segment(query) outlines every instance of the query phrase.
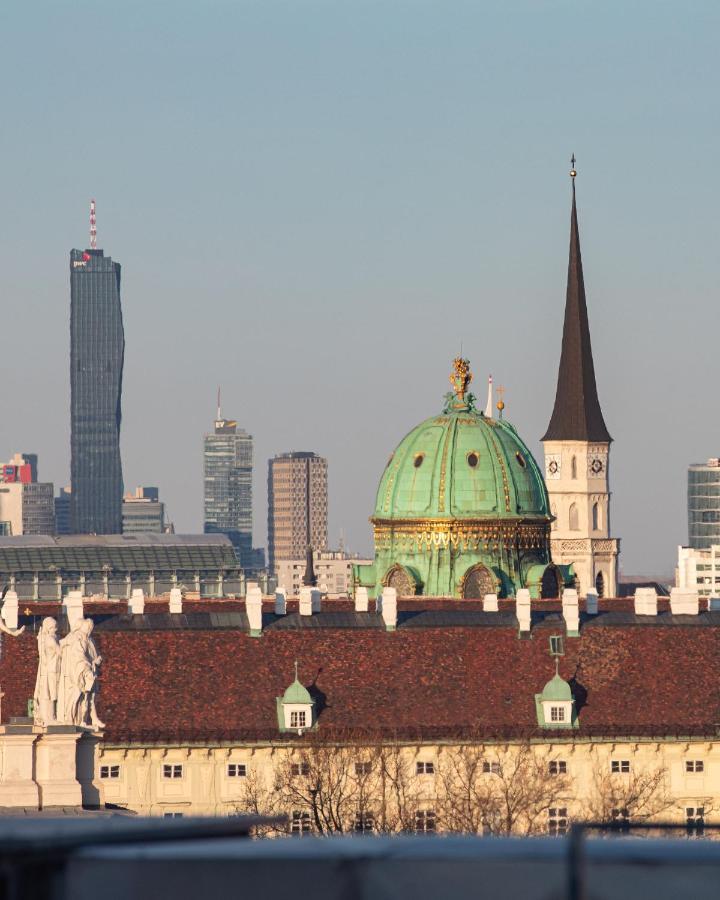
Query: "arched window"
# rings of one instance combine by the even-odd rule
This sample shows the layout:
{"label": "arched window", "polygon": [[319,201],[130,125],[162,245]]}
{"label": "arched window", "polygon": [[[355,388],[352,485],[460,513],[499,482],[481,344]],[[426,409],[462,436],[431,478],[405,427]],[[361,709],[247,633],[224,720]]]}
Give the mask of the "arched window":
{"label": "arched window", "polygon": [[579,515],[577,506],[575,503],[571,503],[569,510],[569,529],[572,531],[579,531]]}
{"label": "arched window", "polygon": [[577,479],[577,461],[575,456],[573,456],[571,462],[571,475],[572,479]]}
{"label": "arched window", "polygon": [[555,599],[560,597],[562,592],[561,581],[558,569],[552,564],[547,566],[543,573],[540,589],[541,599]]}
{"label": "arched window", "polygon": [[494,594],[498,592],[498,587],[497,580],[487,567],[481,564],[479,564],[470,568],[464,576],[461,587],[461,595],[463,599],[482,599],[488,594]]}
{"label": "arched window", "polygon": [[604,591],[605,587],[604,582],[604,577],[602,572],[598,572],[595,581],[595,585],[597,594],[600,598],[604,597]]}
{"label": "arched window", "polygon": [[417,586],[413,578],[405,568],[396,563],[388,572],[384,580],[386,586],[395,588],[399,597],[406,596],[414,596],[417,591]]}
{"label": "arched window", "polygon": [[599,504],[595,502],[592,507],[592,527],[594,531],[601,530],[601,512]]}

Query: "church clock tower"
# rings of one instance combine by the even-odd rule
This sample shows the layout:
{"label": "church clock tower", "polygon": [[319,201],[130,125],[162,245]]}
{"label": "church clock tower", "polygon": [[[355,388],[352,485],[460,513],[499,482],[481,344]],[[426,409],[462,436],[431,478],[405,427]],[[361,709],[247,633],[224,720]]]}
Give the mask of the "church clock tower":
{"label": "church clock tower", "polygon": [[543,438],[546,483],[554,520],[551,535],[551,555],[556,564],[573,564],[580,594],[584,596],[588,589],[595,588],[600,596],[616,596],[619,541],[610,537],[609,453],[612,439],[605,424],[598,399],[590,337],[580,246],[575,193],[576,173],[573,156],[571,228],[566,302],[561,354],[555,403],[549,426]]}

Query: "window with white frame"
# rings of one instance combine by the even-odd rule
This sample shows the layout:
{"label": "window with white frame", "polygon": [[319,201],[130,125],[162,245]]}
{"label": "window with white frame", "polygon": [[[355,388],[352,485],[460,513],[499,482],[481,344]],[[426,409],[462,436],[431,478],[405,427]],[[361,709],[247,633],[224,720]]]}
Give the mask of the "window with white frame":
{"label": "window with white frame", "polygon": [[434,774],[435,771],[433,762],[425,761],[418,761],[416,764],[416,775],[430,774]]}
{"label": "window with white frame", "polygon": [[356,813],[353,825],[353,829],[355,833],[372,833],[375,829],[375,819],[373,813],[366,810],[367,811],[359,811]]}
{"label": "window with white frame", "polygon": [[482,764],[482,770],[484,774],[494,774],[499,775],[501,772],[500,763],[496,761],[489,761],[485,760]]}
{"label": "window with white frame", "polygon": [[548,809],[548,834],[553,835],[563,835],[567,833],[568,829],[568,816],[566,807],[552,807]]}
{"label": "window with white frame", "polygon": [[611,760],[611,773],[628,774],[630,771],[630,760]]}
{"label": "window with white frame", "polygon": [[705,809],[703,805],[699,807],[685,807],[686,825],[686,831],[689,836],[700,836],[704,834],[705,814]]}
{"label": "window with white frame", "polygon": [[234,763],[229,763],[227,766],[227,776],[231,778],[241,777],[245,777],[247,774],[247,768],[246,764]]}
{"label": "window with white frame", "polygon": [[685,760],[685,771],[688,773],[700,773],[704,772],[704,761],[700,760]]}
{"label": "window with white frame", "polygon": [[553,776],[567,774],[567,762],[563,760],[553,760],[549,762],[548,767],[549,774]]}
{"label": "window with white frame", "polygon": [[118,779],[120,776],[120,765],[100,765],[100,779]]}
{"label": "window with white frame", "polygon": [[299,711],[295,710],[290,712],[290,728],[306,728],[306,710],[301,710]]}
{"label": "window with white frame", "polygon": [[311,819],[309,811],[293,810],[291,817],[291,834],[300,836],[311,832]]}
{"label": "window with white frame", "polygon": [[291,776],[306,776],[310,774],[310,767],[309,763],[295,763],[291,765]]}
{"label": "window with white frame", "polygon": [[430,809],[425,809],[421,810],[417,810],[415,816],[415,829],[416,833],[434,833],[436,830],[436,815],[434,810]]}
{"label": "window with white frame", "polygon": [[163,779],[181,779],[183,776],[183,764],[163,764]]}
{"label": "window with white frame", "polygon": [[567,721],[566,716],[566,709],[565,705],[551,705],[550,710],[550,718],[551,722],[557,722],[561,723]]}
{"label": "window with white frame", "polygon": [[372,763],[368,761],[362,762],[355,762],[355,775],[367,775],[371,773],[372,769]]}

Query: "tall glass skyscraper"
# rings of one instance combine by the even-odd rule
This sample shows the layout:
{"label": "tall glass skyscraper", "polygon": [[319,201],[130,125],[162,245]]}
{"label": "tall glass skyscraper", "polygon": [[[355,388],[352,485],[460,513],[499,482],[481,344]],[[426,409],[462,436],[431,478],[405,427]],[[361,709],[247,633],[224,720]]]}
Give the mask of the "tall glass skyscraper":
{"label": "tall glass skyscraper", "polygon": [[711,458],[704,464],[693,464],[688,468],[688,518],[689,546],[694,549],[708,549],[713,545],[720,545],[720,458]]}
{"label": "tall glass skyscraper", "polygon": [[236,421],[221,418],[218,410],[218,417],[214,424],[214,433],[204,435],[204,533],[222,533],[229,537],[235,548],[242,566],[254,566],[252,547],[252,497],[253,437],[237,427]]}
{"label": "tall glass skyscraper", "polygon": [[120,451],[121,398],[124,351],[124,336],[120,296],[120,265],[95,248],[83,251],[72,249],[70,256],[71,309],[71,527],[74,534],[121,534],[123,485]]}

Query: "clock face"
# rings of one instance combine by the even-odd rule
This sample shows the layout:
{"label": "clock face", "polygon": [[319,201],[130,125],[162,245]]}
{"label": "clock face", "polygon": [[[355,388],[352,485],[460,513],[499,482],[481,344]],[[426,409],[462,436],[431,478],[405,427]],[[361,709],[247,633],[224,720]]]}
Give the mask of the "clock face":
{"label": "clock face", "polygon": [[604,470],[605,466],[604,460],[598,457],[593,458],[589,459],[589,470],[591,474],[595,476],[599,476]]}
{"label": "clock face", "polygon": [[546,478],[551,479],[560,479],[560,455],[548,455],[546,458]]}

